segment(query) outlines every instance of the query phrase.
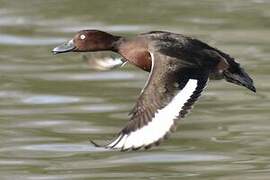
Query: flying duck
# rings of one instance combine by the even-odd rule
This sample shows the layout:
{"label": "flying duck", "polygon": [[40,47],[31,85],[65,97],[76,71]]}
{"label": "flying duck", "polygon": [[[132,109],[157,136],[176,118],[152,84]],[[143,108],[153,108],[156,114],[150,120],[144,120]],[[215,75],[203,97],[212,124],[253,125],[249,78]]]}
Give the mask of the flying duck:
{"label": "flying duck", "polygon": [[[71,40],[59,46],[55,47],[52,51],[54,54],[70,52],[79,52],[112,51],[122,55],[121,61],[114,64],[119,65],[127,62],[131,63],[145,71],[150,72],[148,79],[138,98],[136,103],[130,114],[129,121],[119,133],[117,137],[110,142],[102,147],[121,150],[136,150],[142,148],[148,149],[153,145],[158,145],[170,132],[174,131],[177,120],[185,117],[199,97],[206,86],[209,78],[222,79],[235,84],[243,86],[256,93],[256,90],[253,81],[240,65],[229,55],[197,39],[180,34],[162,31],[153,31],[137,35],[132,38],[128,38],[114,35],[98,30],[81,30]],[[92,142],[97,146],[101,145]]]}

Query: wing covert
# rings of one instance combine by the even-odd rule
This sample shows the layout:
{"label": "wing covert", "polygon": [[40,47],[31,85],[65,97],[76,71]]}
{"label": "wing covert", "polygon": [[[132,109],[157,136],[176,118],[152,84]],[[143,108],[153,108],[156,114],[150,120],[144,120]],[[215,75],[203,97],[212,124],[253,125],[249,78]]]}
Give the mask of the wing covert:
{"label": "wing covert", "polygon": [[178,59],[167,56],[157,52],[152,54],[151,53],[152,61],[152,68],[148,79],[137,101],[135,106],[131,112],[131,117],[126,125],[112,142],[105,146],[107,148],[125,150],[134,149],[138,149],[142,147],[148,148],[155,144],[159,144],[162,139],[166,137],[169,133],[175,129],[177,119],[182,118],[187,114],[200,95],[207,83],[209,73],[200,69],[182,67]]}

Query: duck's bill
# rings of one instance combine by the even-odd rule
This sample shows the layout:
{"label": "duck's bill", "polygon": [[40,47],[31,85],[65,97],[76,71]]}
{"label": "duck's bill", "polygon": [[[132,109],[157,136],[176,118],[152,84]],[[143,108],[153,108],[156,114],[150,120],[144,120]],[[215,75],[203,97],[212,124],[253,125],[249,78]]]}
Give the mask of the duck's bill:
{"label": "duck's bill", "polygon": [[56,54],[69,52],[74,50],[75,48],[75,46],[73,40],[71,40],[67,42],[56,47],[52,50],[53,54]]}

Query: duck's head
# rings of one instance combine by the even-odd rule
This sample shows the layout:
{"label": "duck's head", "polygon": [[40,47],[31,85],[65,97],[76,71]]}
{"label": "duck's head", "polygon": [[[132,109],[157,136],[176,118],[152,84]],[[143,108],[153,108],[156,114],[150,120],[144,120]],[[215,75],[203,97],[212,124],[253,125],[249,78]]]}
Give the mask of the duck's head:
{"label": "duck's head", "polygon": [[115,50],[116,48],[117,40],[121,37],[111,35],[111,34],[102,31],[96,30],[84,30],[77,32],[75,36],[70,40],[69,41],[58,46],[51,51],[55,54],[69,52],[89,52],[107,50]]}

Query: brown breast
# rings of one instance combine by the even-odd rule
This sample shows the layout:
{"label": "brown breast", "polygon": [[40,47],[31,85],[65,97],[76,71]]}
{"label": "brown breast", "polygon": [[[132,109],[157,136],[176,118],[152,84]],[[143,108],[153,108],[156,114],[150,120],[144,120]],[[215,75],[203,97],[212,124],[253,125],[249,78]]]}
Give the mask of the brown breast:
{"label": "brown breast", "polygon": [[119,50],[119,53],[127,60],[131,63],[135,65],[144,70],[149,72],[151,69],[151,56],[148,50],[147,42],[145,40],[141,39],[135,39],[131,40],[127,40],[121,43]]}

